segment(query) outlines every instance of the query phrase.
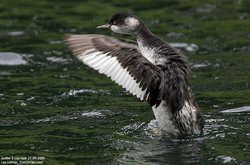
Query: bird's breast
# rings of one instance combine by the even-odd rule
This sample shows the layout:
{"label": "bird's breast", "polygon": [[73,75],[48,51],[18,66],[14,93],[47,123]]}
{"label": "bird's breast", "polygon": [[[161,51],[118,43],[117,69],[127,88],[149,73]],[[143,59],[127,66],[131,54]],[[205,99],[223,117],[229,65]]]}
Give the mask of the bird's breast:
{"label": "bird's breast", "polygon": [[166,59],[160,55],[155,52],[156,48],[151,47],[143,45],[141,42],[138,42],[139,47],[140,51],[145,58],[153,64],[156,65],[164,65],[164,64],[166,61]]}
{"label": "bird's breast", "polygon": [[143,56],[149,61],[154,64],[155,64],[156,60],[154,56],[155,52],[153,48],[148,47],[141,44],[139,44],[139,48]]}

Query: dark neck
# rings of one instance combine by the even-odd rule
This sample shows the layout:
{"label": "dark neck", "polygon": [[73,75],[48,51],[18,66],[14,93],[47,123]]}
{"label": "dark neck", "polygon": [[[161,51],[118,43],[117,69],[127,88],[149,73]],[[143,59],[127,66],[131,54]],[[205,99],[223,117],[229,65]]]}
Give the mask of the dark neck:
{"label": "dark neck", "polygon": [[144,25],[141,25],[141,28],[138,29],[134,32],[132,34],[137,40],[138,41],[142,41],[140,42],[144,41],[147,41],[155,35]]}

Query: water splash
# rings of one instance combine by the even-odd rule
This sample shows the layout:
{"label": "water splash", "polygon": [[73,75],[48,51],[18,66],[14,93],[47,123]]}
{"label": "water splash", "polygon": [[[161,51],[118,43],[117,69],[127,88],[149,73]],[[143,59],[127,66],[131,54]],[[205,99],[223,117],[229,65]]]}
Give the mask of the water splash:
{"label": "water splash", "polygon": [[120,135],[126,135],[134,133],[137,131],[140,131],[143,127],[145,124],[145,122],[135,122],[137,123],[133,123],[128,125],[123,126],[120,131],[116,132]]}

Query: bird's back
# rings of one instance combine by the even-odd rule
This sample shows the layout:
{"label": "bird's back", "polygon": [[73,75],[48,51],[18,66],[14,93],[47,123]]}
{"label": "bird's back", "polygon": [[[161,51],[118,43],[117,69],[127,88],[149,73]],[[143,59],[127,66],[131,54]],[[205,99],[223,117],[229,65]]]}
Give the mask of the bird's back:
{"label": "bird's back", "polygon": [[141,38],[137,39],[138,44],[142,54],[146,58],[152,63],[161,69],[162,73],[162,76],[160,88],[161,88],[158,99],[159,104],[152,107],[154,113],[159,125],[168,132],[172,132],[178,136],[182,136],[192,134],[201,134],[203,128],[204,122],[203,118],[192,91],[188,82],[190,70],[189,65],[188,59],[178,50],[172,47],[167,43],[161,39],[156,36],[152,34],[146,38]]}

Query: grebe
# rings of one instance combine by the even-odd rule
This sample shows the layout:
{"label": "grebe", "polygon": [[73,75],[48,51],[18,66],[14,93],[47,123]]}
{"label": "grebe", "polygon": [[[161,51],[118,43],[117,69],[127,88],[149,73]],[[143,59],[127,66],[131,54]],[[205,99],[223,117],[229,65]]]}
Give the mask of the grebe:
{"label": "grebe", "polygon": [[128,43],[108,36],[96,34],[77,35],[73,34],[67,35],[65,41],[72,51],[75,56],[85,64],[110,78],[141,100],[147,101],[152,108],[155,117],[161,130],[177,137],[184,137],[195,134],[198,135],[202,134],[204,123],[203,116],[197,104],[191,89],[188,83],[188,79],[190,71],[189,64],[185,56],[180,52],[152,33],[138,17],[127,13],[118,13],[113,15],[109,23],[96,27],[99,28],[107,28],[117,33],[133,35],[136,39],[138,44]]}

